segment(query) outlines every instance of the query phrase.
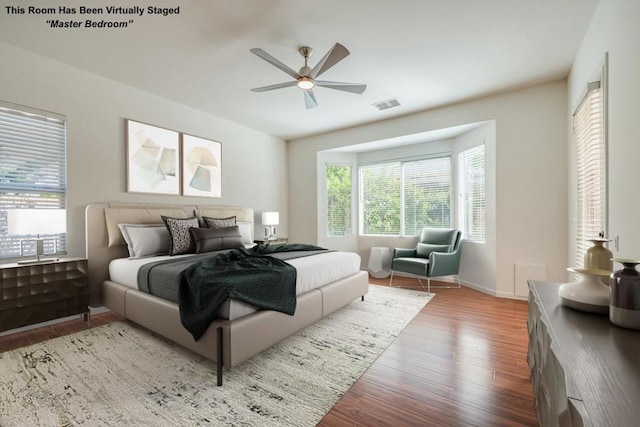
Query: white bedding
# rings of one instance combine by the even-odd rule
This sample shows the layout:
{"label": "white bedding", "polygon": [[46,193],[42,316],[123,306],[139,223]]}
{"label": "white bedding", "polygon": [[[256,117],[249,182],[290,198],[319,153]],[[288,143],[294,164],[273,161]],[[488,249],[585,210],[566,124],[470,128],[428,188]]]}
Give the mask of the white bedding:
{"label": "white bedding", "polygon": [[[284,261],[295,267],[297,271],[296,294],[300,295],[314,289],[335,281],[352,275],[358,272],[360,268],[360,256],[354,253],[346,252],[329,252]],[[184,255],[172,256],[167,255],[145,258],[132,259],[126,258],[112,260],[109,265],[110,280],[138,290],[137,277],[139,268],[145,264],[165,259],[174,259],[178,257],[187,257],[191,255]],[[228,300],[221,308],[219,312],[220,317],[232,320],[257,311],[254,306],[235,300]]]}

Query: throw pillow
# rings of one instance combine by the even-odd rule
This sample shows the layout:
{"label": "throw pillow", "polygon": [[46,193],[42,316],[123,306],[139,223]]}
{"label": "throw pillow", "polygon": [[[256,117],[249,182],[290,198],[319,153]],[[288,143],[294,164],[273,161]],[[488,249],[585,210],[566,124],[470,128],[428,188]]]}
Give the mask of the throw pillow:
{"label": "throw pillow", "polygon": [[204,224],[209,228],[225,228],[232,227],[236,225],[236,216],[225,218],[221,218],[203,217]]}
{"label": "throw pillow", "polygon": [[162,218],[169,232],[170,238],[170,242],[169,255],[176,255],[189,253],[193,253],[195,249],[195,245],[191,237],[189,230],[189,228],[193,227],[197,228],[199,226],[197,217],[193,217],[185,219],[162,216]]}
{"label": "throw pillow", "polygon": [[222,228],[217,229],[213,228],[191,228],[189,230],[195,245],[195,252],[198,253],[208,252],[226,249],[238,248],[243,246],[239,230],[237,226],[232,227]]}

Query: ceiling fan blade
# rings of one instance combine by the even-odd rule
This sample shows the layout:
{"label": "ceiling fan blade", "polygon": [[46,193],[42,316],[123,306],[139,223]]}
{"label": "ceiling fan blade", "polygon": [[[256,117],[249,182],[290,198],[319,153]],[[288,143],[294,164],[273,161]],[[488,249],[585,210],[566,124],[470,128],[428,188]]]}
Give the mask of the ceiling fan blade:
{"label": "ceiling fan blade", "polygon": [[311,88],[307,90],[303,90],[305,103],[307,109],[309,109],[317,107],[318,105],[317,101],[313,92]]}
{"label": "ceiling fan blade", "polygon": [[288,82],[282,83],[261,87],[251,89],[251,91],[256,92],[261,92],[284,88],[289,87],[295,86],[297,83],[297,81],[292,81]]}
{"label": "ceiling fan blade", "polygon": [[261,49],[259,48],[254,48],[249,50],[251,52],[268,62],[286,73],[296,79],[300,78],[301,76],[300,74]]}
{"label": "ceiling fan blade", "polygon": [[310,77],[314,79],[332,67],[343,59],[351,53],[342,45],[337,42],[327,53],[314,67],[309,74]]}
{"label": "ceiling fan blade", "polygon": [[366,84],[349,83],[343,82],[324,81],[320,81],[316,80],[315,82],[316,86],[329,88],[342,91],[358,94],[362,94],[366,88]]}

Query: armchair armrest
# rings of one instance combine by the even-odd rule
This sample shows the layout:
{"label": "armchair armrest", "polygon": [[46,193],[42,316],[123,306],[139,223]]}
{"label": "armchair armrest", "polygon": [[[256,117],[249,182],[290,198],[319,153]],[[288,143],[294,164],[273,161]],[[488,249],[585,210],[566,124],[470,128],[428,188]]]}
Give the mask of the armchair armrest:
{"label": "armchair armrest", "polygon": [[429,269],[428,276],[433,277],[438,276],[455,275],[459,273],[459,269],[461,252],[461,246],[460,244],[454,252],[447,253],[443,252],[432,252],[429,257]]}
{"label": "armchair armrest", "polygon": [[393,254],[392,258],[407,257],[416,257],[416,249],[414,248],[409,249],[405,248],[396,248],[393,250]]}

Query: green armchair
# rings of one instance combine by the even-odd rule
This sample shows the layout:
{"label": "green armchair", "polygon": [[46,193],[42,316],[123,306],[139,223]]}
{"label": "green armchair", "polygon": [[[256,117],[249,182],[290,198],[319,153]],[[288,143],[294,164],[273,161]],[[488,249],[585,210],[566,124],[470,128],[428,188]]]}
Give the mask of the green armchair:
{"label": "green armchair", "polygon": [[421,277],[427,277],[427,292],[430,292],[430,278],[434,277],[454,275],[456,279],[456,287],[461,287],[458,277],[462,245],[461,232],[456,229],[424,228],[421,233],[417,246],[411,249],[395,248],[392,257],[390,286],[393,286],[394,273],[405,273],[416,276],[423,289],[424,287]]}

